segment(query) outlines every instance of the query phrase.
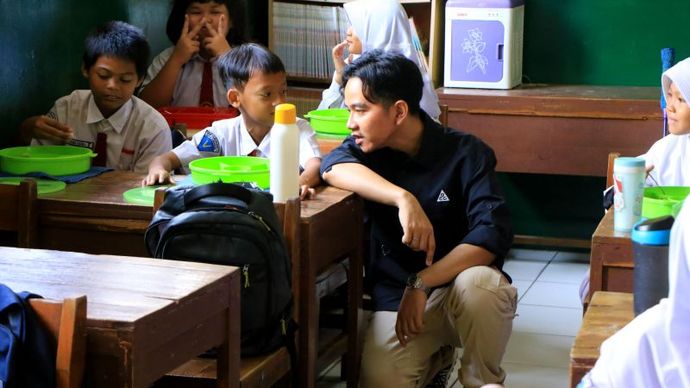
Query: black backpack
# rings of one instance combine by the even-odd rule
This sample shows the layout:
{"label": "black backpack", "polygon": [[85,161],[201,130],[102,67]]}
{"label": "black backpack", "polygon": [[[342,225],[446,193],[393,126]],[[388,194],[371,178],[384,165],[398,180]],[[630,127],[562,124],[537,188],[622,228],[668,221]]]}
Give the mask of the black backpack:
{"label": "black backpack", "polygon": [[271,194],[229,183],[213,183],[200,186],[181,186],[169,188],[163,204],[154,216],[145,234],[145,238],[150,254],[158,258],[237,266],[241,271],[241,356],[251,356],[269,352],[291,342],[286,335],[293,332],[292,314],[291,263],[274,207]]}

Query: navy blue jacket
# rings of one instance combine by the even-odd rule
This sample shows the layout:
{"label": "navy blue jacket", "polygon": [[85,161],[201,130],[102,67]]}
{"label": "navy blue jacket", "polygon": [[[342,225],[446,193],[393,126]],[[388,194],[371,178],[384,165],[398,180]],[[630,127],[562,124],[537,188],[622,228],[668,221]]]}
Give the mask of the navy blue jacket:
{"label": "navy blue jacket", "polygon": [[24,291],[17,294],[4,284],[0,284],[0,388],[55,388],[55,347],[49,334],[39,322],[28,302],[28,298],[41,297]]}

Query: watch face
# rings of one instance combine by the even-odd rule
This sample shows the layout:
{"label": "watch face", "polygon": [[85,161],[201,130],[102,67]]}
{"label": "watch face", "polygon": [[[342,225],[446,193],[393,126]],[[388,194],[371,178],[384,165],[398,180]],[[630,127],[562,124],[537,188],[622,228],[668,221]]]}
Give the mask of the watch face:
{"label": "watch face", "polygon": [[417,274],[415,273],[416,274],[411,274],[407,279],[407,287],[412,288],[418,288],[419,286],[419,280],[420,280]]}

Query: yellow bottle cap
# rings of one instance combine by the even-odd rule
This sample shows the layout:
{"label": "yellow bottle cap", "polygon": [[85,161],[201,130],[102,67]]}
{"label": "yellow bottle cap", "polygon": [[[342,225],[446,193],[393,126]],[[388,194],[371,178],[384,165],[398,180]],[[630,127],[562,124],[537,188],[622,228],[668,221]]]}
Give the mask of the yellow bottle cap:
{"label": "yellow bottle cap", "polygon": [[284,104],[280,104],[276,106],[275,111],[275,123],[286,124],[292,124],[296,123],[296,109],[295,105],[286,103]]}

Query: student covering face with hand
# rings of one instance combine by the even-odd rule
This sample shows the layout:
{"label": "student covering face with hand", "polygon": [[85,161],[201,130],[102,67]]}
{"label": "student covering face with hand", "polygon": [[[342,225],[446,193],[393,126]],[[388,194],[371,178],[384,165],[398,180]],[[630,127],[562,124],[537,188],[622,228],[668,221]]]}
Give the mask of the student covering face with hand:
{"label": "student covering face with hand", "polygon": [[225,95],[226,90],[220,77],[217,65],[217,58],[228,51],[233,47],[244,43],[244,8],[242,0],[175,0],[167,24],[167,35],[174,46],[163,51],[151,62],[139,96],[157,109],[162,106],[196,106],[205,105],[221,107],[228,107]]}
{"label": "student covering face with hand", "polygon": [[[332,51],[332,55],[336,70],[330,87],[323,92],[319,109],[345,107],[341,91],[342,83],[341,79],[343,70],[345,66],[360,55],[374,49],[380,49],[386,52],[396,52],[403,55],[422,69],[412,39],[412,35],[407,14],[398,0],[357,0],[343,4],[344,9],[351,24],[347,31],[345,40],[334,47]],[[424,83],[420,106],[433,120],[438,120],[440,113],[437,96],[428,73],[422,71]],[[348,57],[344,58],[344,49],[348,49]]]}

